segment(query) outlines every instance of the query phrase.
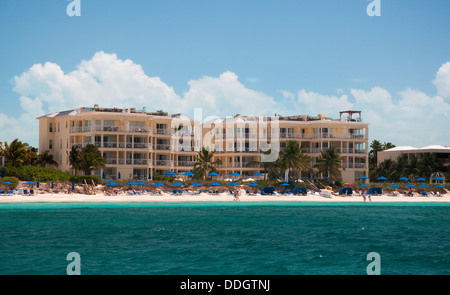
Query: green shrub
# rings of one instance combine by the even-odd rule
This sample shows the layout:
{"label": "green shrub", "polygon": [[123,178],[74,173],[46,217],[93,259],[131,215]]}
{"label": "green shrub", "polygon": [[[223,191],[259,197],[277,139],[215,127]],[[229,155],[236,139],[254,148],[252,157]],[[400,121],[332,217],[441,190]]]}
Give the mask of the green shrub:
{"label": "green shrub", "polygon": [[70,174],[67,173],[60,170],[48,168],[39,167],[35,166],[23,166],[19,167],[5,167],[5,172],[7,176],[12,176],[17,178],[23,181],[30,181],[28,180],[35,181],[45,182],[58,181],[68,181],[70,178]]}

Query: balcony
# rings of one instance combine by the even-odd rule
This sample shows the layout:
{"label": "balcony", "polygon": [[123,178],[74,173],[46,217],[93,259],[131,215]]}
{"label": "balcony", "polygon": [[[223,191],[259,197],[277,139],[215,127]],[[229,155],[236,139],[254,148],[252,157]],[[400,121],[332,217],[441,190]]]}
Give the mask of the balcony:
{"label": "balcony", "polygon": [[155,166],[173,166],[173,161],[167,160],[155,160],[154,163]]}
{"label": "balcony", "polygon": [[178,167],[192,167],[194,166],[196,162],[194,161],[178,161],[177,164]]}
{"label": "balcony", "polygon": [[156,146],[156,150],[168,150],[166,151],[170,150],[170,145],[168,144],[157,144]]}
{"label": "balcony", "polygon": [[344,168],[350,168],[365,169],[366,167],[366,163],[343,163]]}
{"label": "balcony", "polygon": [[156,134],[164,135],[168,135],[170,134],[170,130],[168,129],[156,129]]}

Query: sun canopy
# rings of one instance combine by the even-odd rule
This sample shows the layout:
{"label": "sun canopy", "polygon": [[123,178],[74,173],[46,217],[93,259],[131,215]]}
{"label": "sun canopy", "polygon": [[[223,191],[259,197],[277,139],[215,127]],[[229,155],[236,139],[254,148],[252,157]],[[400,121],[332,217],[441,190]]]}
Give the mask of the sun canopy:
{"label": "sun canopy", "polygon": [[240,176],[242,175],[236,172],[233,173],[229,174],[229,176]]}
{"label": "sun canopy", "polygon": [[163,186],[165,185],[160,182],[157,182],[152,185],[153,186]]}
{"label": "sun canopy", "polygon": [[217,182],[214,182],[209,185],[217,186],[220,186],[221,184]]}
{"label": "sun canopy", "polygon": [[210,176],[219,176],[221,175],[215,172],[211,172],[207,175]]}

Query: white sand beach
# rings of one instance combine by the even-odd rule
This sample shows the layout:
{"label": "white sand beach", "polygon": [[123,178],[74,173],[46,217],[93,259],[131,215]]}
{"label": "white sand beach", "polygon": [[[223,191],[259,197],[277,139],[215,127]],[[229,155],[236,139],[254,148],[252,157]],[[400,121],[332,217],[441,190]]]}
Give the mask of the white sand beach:
{"label": "white sand beach", "polygon": [[[153,195],[148,193],[132,195],[125,194],[113,195],[106,195],[103,193],[98,193],[94,195],[90,195],[75,193],[71,194],[57,193],[59,194],[43,193],[38,193],[34,195],[4,195],[0,196],[0,203],[22,203],[45,202],[63,202],[67,203],[84,202],[200,202],[221,202],[234,201],[234,197],[229,193],[222,193],[215,195],[204,193],[198,194],[184,193],[180,195],[176,195],[169,193],[163,193],[160,195]],[[305,196],[283,195],[248,195],[242,190],[239,197],[239,202],[364,202],[363,197],[358,195],[346,196],[334,196],[327,198],[319,195],[309,194]],[[371,202],[450,202],[450,194],[446,193],[438,196],[430,196],[426,197],[417,194],[412,197],[402,195],[394,196],[383,195],[379,196],[371,196]],[[365,202],[370,202],[368,198]]]}

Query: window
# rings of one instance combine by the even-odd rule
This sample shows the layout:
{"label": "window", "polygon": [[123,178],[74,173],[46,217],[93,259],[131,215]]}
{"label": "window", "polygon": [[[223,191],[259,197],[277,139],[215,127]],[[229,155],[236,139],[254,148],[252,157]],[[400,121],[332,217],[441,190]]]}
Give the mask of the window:
{"label": "window", "polygon": [[49,149],[53,149],[52,148],[53,143],[52,140],[49,140]]}
{"label": "window", "polygon": [[49,132],[53,132],[53,124],[51,123],[49,123]]}

